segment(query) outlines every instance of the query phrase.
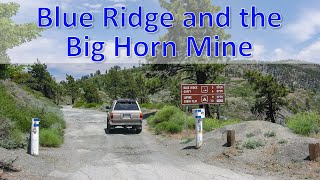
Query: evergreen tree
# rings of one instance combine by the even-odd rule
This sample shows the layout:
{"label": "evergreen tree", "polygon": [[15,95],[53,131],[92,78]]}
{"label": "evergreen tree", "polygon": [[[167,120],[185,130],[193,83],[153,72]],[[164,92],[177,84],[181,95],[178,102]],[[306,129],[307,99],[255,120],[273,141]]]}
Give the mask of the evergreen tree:
{"label": "evergreen tree", "polygon": [[253,89],[257,92],[256,97],[256,101],[254,107],[252,107],[252,112],[255,114],[260,115],[264,115],[266,116],[266,120],[270,121],[274,123],[276,122],[276,116],[281,107],[282,106],[286,104],[286,102],[283,98],[287,96],[288,92],[287,88],[283,85],[278,83],[276,79],[271,75],[263,75],[259,72],[255,71],[247,71],[245,75],[249,82],[253,87]]}
{"label": "evergreen tree", "polygon": [[[148,57],[148,61],[157,65],[153,65],[153,70],[158,71],[158,73],[162,73],[164,78],[181,73],[186,77],[182,79],[199,84],[204,84],[210,82],[215,82],[216,79],[224,69],[225,65],[216,63],[224,58],[220,57],[210,57],[204,56],[198,57],[196,56],[188,57],[186,53],[187,45],[186,40],[188,36],[192,36],[199,40],[206,36],[219,36],[220,41],[230,38],[230,35],[226,34],[222,28],[218,28],[217,26],[200,28],[199,26],[199,22],[196,23],[196,27],[190,28],[186,28],[183,26],[183,22],[186,18],[182,13],[189,12],[194,12],[196,15],[196,19],[200,19],[198,12],[209,12],[214,13],[218,12],[220,8],[212,5],[210,0],[168,0],[170,1],[163,0],[159,0],[162,7],[169,11],[174,15],[175,19],[173,23],[173,27],[168,29],[168,32],[164,36],[160,37],[160,41],[172,41],[179,45],[177,48],[177,57],[172,57],[168,51],[169,57],[162,57],[160,53],[155,57]],[[206,105],[206,114],[210,116],[209,106]]]}
{"label": "evergreen tree", "polygon": [[47,65],[43,64],[41,64],[38,60],[37,63],[35,63],[29,67],[29,69],[28,73],[30,74],[30,78],[27,83],[28,86],[34,90],[42,92],[44,95],[45,96],[50,99],[55,99],[57,95],[56,88],[57,88],[57,84],[55,81],[55,80],[50,74],[47,69]]}
{"label": "evergreen tree", "polygon": [[84,94],[84,100],[88,103],[100,103],[101,101],[97,88],[94,84],[89,81],[86,81],[83,86]]}
{"label": "evergreen tree", "polygon": [[66,81],[65,87],[66,85],[67,96],[68,94],[71,98],[72,104],[76,103],[75,102],[75,101],[79,95],[79,88],[73,76],[67,74],[66,77],[67,83]]}

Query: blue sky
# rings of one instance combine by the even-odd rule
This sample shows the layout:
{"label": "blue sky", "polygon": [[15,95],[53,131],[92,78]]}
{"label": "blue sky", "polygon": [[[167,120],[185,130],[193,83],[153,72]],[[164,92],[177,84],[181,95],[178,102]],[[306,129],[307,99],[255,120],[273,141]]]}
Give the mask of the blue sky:
{"label": "blue sky", "polygon": [[[106,69],[116,64],[108,64],[111,62],[129,67],[143,59],[134,56],[118,58],[114,56],[113,48],[114,44],[113,40],[115,36],[125,37],[130,36],[136,41],[144,41],[148,42],[158,40],[159,36],[163,35],[166,31],[162,28],[158,33],[152,34],[145,33],[142,29],[119,28],[121,29],[110,28],[108,29],[102,27],[102,11],[104,7],[127,7],[127,12],[136,11],[139,5],[143,6],[144,12],[150,11],[155,12],[164,12],[165,10],[161,8],[157,0],[53,0],[0,0],[0,2],[8,2],[13,1],[19,3],[21,6],[20,12],[13,18],[17,23],[33,22],[37,22],[37,9],[40,7],[47,7],[52,9],[58,4],[64,12],[92,12],[95,18],[94,28],[87,29],[81,28],[74,29],[58,28],[48,28],[43,32],[41,37],[31,42],[22,45],[13,49],[8,51],[13,63],[30,63],[35,62],[38,57],[41,62],[47,63],[51,72],[59,80],[63,79],[66,73],[74,75],[78,77],[82,75],[94,72],[98,69],[104,72]],[[320,63],[320,0],[310,0],[306,1],[296,0],[285,1],[273,0],[264,1],[260,0],[241,1],[237,0],[212,0],[212,4],[220,6],[223,10],[226,5],[231,6],[232,16],[232,27],[225,30],[232,36],[231,40],[236,42],[247,41],[251,42],[254,46],[254,50],[252,59],[272,61],[277,60],[294,59],[318,63]],[[83,37],[85,35],[89,35],[92,41],[104,41],[108,43],[105,52],[109,61],[97,64],[92,64],[90,58],[81,57],[77,58],[67,58],[67,36],[74,36]],[[277,12],[281,13],[283,19],[281,28],[277,29],[269,28],[244,29],[241,25],[238,14],[242,8],[250,9],[251,5],[255,5],[259,11],[267,15],[272,12]]]}

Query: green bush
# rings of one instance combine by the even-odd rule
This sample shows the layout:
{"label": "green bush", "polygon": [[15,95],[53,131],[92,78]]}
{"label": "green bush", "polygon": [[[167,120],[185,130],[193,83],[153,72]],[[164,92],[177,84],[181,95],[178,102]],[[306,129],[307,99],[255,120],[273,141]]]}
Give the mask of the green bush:
{"label": "green bush", "polygon": [[248,138],[254,137],[256,135],[254,133],[250,132],[251,133],[247,133],[246,136]]}
{"label": "green bush", "polygon": [[172,120],[172,117],[177,113],[183,116],[183,112],[178,108],[174,106],[165,106],[165,107],[155,114],[155,115],[148,118],[148,122],[151,126],[155,126],[155,125],[160,123],[165,122]]}
{"label": "green bush", "polygon": [[0,147],[4,147],[3,148],[11,150],[11,149],[24,148],[26,144],[27,143],[19,144],[13,140],[8,138],[6,139],[0,139]]}
{"label": "green bush", "polygon": [[165,106],[165,107],[155,114],[155,115],[148,118],[147,121],[150,126],[153,127],[156,134],[160,134],[164,132],[169,133],[178,133],[182,131],[184,126],[185,120],[185,114],[178,108],[174,106]]}
{"label": "green bush", "polygon": [[9,134],[10,139],[17,144],[24,145],[25,143],[24,139],[23,138],[23,133],[18,129],[12,129],[10,133]]}
{"label": "green bush", "polygon": [[[185,127],[185,112],[182,111],[178,108],[174,106],[166,106],[158,112],[153,116],[149,117],[147,120],[148,124],[153,128],[156,134],[160,134],[164,132],[169,133],[178,133],[182,132]],[[212,131],[212,130],[220,128],[227,125],[234,124],[239,122],[241,121],[236,119],[226,120],[220,120],[207,118],[203,120],[203,127],[204,131]],[[188,120],[188,128],[191,129],[195,129],[195,119],[189,115]]]}
{"label": "green bush", "polygon": [[163,103],[158,104],[160,103],[156,104],[158,103],[144,103],[140,104],[141,109],[142,108],[149,109],[161,109],[165,106],[167,105]]}
{"label": "green bush", "polygon": [[94,108],[99,107],[103,104],[99,103],[85,103],[84,106],[86,108]]}
{"label": "green bush", "polygon": [[101,103],[86,103],[86,102],[82,100],[78,100],[78,102],[77,100],[73,106],[74,108],[78,108],[82,107],[87,108],[96,108],[101,106],[103,104]]}
{"label": "green bush", "polygon": [[214,119],[206,118],[205,120],[204,118],[203,125],[203,129],[206,131],[212,131],[212,130],[221,128],[228,125],[235,124],[240,122],[241,121],[237,119],[223,120]]}
{"label": "green bush", "polygon": [[320,127],[320,117],[317,113],[313,112],[302,112],[304,113],[299,113],[291,117],[286,120],[287,127],[293,131],[294,133],[303,135],[307,136],[314,133],[319,133]]}
{"label": "green bush", "polygon": [[288,142],[289,141],[285,139],[281,139],[281,141],[280,139],[278,143],[281,144],[287,144]]}
{"label": "green bush", "polygon": [[60,136],[58,131],[54,129],[41,129],[40,132],[40,145],[46,147],[59,147],[63,142],[63,137]]}
{"label": "green bush", "polygon": [[163,122],[161,123],[160,123],[156,125],[155,124],[154,130],[155,134],[158,134],[156,135],[161,134],[165,131],[167,123],[168,122]]}
{"label": "green bush", "polygon": [[259,147],[261,147],[265,145],[263,141],[259,140],[256,140],[250,139],[246,141],[243,145],[243,147],[244,147],[248,149],[255,149]]}
{"label": "green bush", "polygon": [[83,107],[85,103],[83,100],[78,100],[78,102],[77,100],[73,106],[75,108]]}
{"label": "green bush", "polygon": [[263,136],[268,137],[276,137],[276,132],[274,131],[269,131],[263,134],[265,135]]}
{"label": "green bush", "polygon": [[167,133],[171,133],[173,134],[182,132],[183,128],[184,127],[180,124],[173,121],[169,121],[166,126],[165,129],[165,130]]}
{"label": "green bush", "polygon": [[9,149],[24,147],[28,143],[26,138],[30,132],[31,126],[31,120],[36,117],[40,119],[40,129],[47,129],[54,128],[54,126],[59,126],[59,131],[54,130],[58,136],[63,137],[63,130],[66,126],[65,122],[61,116],[60,117],[59,111],[54,111],[54,108],[51,107],[50,104],[43,104],[47,106],[41,108],[38,106],[31,105],[27,106],[22,106],[15,97],[9,94],[4,86],[0,83],[0,131],[0,146]]}

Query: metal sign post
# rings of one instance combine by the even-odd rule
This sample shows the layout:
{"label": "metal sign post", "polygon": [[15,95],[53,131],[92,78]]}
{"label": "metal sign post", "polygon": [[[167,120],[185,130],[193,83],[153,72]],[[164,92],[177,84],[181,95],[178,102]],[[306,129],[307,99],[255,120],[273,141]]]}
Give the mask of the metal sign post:
{"label": "metal sign post", "polygon": [[193,111],[193,116],[196,120],[196,125],[195,123],[196,129],[196,149],[198,149],[202,146],[203,142],[203,137],[202,130],[203,132],[202,119],[206,118],[205,117],[205,109],[195,109],[191,110]]}
{"label": "metal sign post", "polygon": [[39,125],[40,121],[39,118],[34,118],[32,119],[31,134],[31,150],[30,154],[34,156],[38,156],[39,154]]}
{"label": "metal sign post", "polygon": [[188,106],[186,106],[186,130],[188,130]]}

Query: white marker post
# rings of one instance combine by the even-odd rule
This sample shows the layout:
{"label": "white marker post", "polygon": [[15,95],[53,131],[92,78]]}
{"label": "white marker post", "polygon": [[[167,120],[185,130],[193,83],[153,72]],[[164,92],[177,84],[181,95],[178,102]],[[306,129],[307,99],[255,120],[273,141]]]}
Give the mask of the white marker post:
{"label": "white marker post", "polygon": [[34,118],[32,119],[31,134],[31,152],[30,154],[34,156],[38,156],[39,154],[39,124],[40,122],[39,118]]}
{"label": "white marker post", "polygon": [[203,129],[202,124],[202,119],[206,118],[205,117],[205,109],[195,109],[191,110],[193,111],[193,117],[196,118],[196,125],[195,123],[196,129],[196,149],[198,149],[202,146],[203,142],[202,129]]}

